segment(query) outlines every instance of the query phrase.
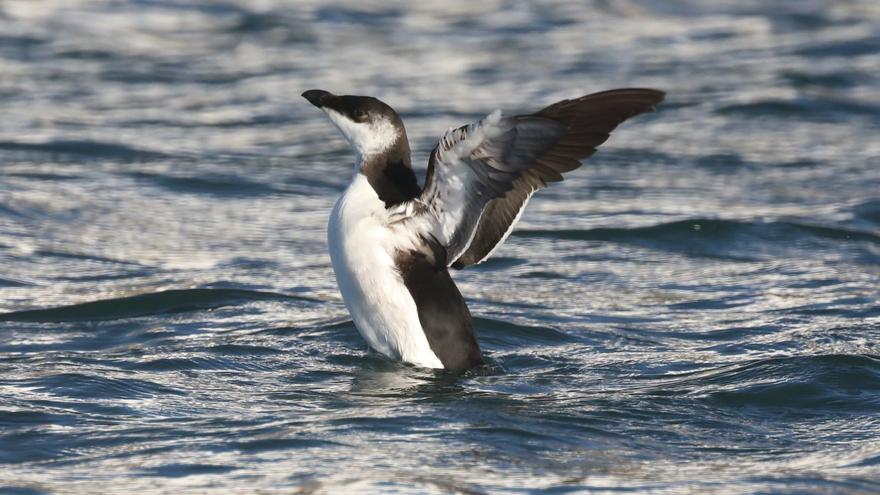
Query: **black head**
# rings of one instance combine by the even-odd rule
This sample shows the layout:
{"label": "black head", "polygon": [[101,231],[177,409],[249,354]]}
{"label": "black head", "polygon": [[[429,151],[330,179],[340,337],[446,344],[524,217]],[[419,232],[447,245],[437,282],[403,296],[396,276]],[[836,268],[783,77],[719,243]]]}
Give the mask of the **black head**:
{"label": "black head", "polygon": [[411,168],[410,150],[403,124],[397,113],[388,105],[374,97],[346,95],[338,96],[323,90],[313,89],[301,94],[312,104],[325,112],[332,122],[343,134],[355,149],[359,156],[356,165],[358,172],[364,175],[381,200],[389,207],[417,197],[421,192],[417,179]]}
{"label": "black head", "polygon": [[398,115],[391,107],[375,97],[351,95],[336,95],[320,89],[312,89],[305,92],[301,95],[316,107],[325,110],[333,110],[357,123],[364,123],[374,119],[383,117],[395,121],[401,121]]}
{"label": "black head", "polygon": [[393,147],[406,146],[407,155],[406,135],[402,121],[396,111],[375,97],[348,95],[335,95],[324,90],[314,89],[305,92],[301,95],[319,109],[323,110],[360,154],[364,156],[385,151]]}

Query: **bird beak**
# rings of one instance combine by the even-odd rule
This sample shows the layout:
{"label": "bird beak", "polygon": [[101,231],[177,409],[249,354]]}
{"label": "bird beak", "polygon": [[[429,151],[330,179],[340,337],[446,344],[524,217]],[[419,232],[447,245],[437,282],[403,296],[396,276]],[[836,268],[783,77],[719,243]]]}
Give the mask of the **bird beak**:
{"label": "bird beak", "polygon": [[328,102],[328,101],[336,97],[331,93],[323,90],[317,89],[314,89],[303,92],[302,96],[317,108],[321,108],[325,106]]}

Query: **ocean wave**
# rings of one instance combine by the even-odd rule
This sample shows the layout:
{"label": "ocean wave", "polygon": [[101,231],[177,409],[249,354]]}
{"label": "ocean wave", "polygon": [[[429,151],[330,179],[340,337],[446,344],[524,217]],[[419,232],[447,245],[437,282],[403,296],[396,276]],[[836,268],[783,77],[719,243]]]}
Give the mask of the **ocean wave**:
{"label": "ocean wave", "polygon": [[30,286],[34,284],[32,284],[25,281],[7,278],[0,277],[0,287],[21,287]]}
{"label": "ocean wave", "polygon": [[58,373],[31,379],[17,381],[19,386],[31,387],[35,390],[46,391],[56,396],[60,396],[80,399],[85,398],[105,398],[132,399],[171,395],[183,396],[184,392],[161,384],[142,379],[128,378],[115,378],[79,373]]}
{"label": "ocean wave", "polygon": [[[512,235],[525,238],[552,238],[556,239],[611,242],[636,245],[643,247],[678,252],[688,255],[723,258],[731,260],[752,261],[761,259],[757,254],[769,248],[787,249],[796,245],[796,241],[829,242],[833,244],[848,243],[866,243],[875,247],[880,245],[880,235],[869,232],[839,227],[806,224],[792,221],[772,221],[768,222],[713,219],[690,219],[643,227],[623,228],[567,229],[552,230],[548,229],[530,229],[516,230]],[[876,258],[876,254],[865,252],[866,259]]]}
{"label": "ocean wave", "polygon": [[267,184],[248,180],[242,177],[233,175],[224,175],[180,176],[143,172],[131,172],[130,176],[141,181],[155,185],[175,193],[194,193],[205,194],[227,198],[250,197],[260,197],[268,195],[283,192]]}
{"label": "ocean wave", "polygon": [[553,328],[518,324],[506,321],[481,317],[475,317],[474,321],[481,343],[488,347],[504,349],[514,349],[532,345],[561,345],[579,341],[575,336]]}
{"label": "ocean wave", "polygon": [[856,205],[853,209],[853,215],[854,219],[857,224],[864,225],[870,228],[880,228],[880,200],[869,200]]}
{"label": "ocean wave", "polygon": [[660,378],[664,383],[648,386],[643,389],[647,393],[666,395],[671,392],[698,397],[703,403],[715,407],[762,410],[773,409],[802,415],[824,414],[835,411],[866,414],[880,412],[880,356],[849,354],[827,354],[768,358],[686,374],[682,377]]}
{"label": "ocean wave", "polygon": [[167,158],[166,154],[154,151],[145,150],[121,144],[81,140],[56,140],[40,143],[27,143],[11,141],[0,141],[0,150],[31,154],[46,154],[58,157],[67,155],[80,156],[88,156],[98,158],[111,158],[115,160],[130,161],[152,161]]}
{"label": "ocean wave", "polygon": [[867,55],[874,56],[880,51],[880,44],[877,37],[873,35],[868,37],[857,39],[851,39],[831,42],[827,41],[819,43],[811,43],[807,46],[803,46],[794,50],[795,54],[811,58],[834,57],[855,57]]}
{"label": "ocean wave", "polygon": [[723,115],[738,115],[746,117],[771,117],[794,118],[814,122],[831,122],[851,119],[855,116],[864,117],[877,121],[880,114],[880,107],[868,102],[836,98],[799,98],[790,100],[772,99],[767,99],[724,106],[717,109],[717,113]]}
{"label": "ocean wave", "polygon": [[171,290],[112,299],[102,300],[52,308],[19,311],[0,314],[0,321],[39,322],[63,322],[112,320],[164,314],[198,311],[242,304],[254,301],[274,300],[289,301],[302,301],[315,302],[311,298],[267,292],[233,289],[209,289],[202,288]]}

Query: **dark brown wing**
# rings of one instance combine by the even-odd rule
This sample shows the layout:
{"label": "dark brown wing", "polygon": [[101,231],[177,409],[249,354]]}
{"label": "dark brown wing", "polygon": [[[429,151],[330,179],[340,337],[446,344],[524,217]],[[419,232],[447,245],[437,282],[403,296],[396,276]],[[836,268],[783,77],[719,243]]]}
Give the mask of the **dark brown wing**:
{"label": "dark brown wing", "polygon": [[606,91],[555,103],[534,114],[515,117],[521,119],[536,117],[548,119],[562,124],[565,130],[551,143],[545,145],[531,166],[512,181],[512,187],[501,196],[491,200],[486,204],[472,239],[467,248],[451,266],[458,269],[484,261],[509,235],[531,195],[551,182],[563,181],[562,174],[578,168],[582,160],[593,154],[598,146],[607,140],[612,130],[627,119],[652,109],[663,100],[665,93],[652,89],[631,88]]}

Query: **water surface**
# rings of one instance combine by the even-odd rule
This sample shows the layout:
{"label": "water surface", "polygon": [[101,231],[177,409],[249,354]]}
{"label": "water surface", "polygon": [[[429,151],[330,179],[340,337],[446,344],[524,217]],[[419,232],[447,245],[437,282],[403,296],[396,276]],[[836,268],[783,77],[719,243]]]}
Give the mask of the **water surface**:
{"label": "water surface", "polygon": [[[0,8],[0,427],[0,493],[778,493],[879,493],[880,470],[880,10],[873,1],[481,2],[283,2],[6,0]],[[528,112],[562,98],[622,86],[648,86],[669,91],[659,111],[627,122],[579,171],[534,198],[517,230],[491,262],[453,274],[470,304],[491,370],[462,375],[406,367],[367,352],[337,293],[324,242],[327,215],[351,176],[352,154],[337,131],[298,94],[309,88],[379,96],[403,113],[419,171],[443,130],[478,119],[496,108]]]}

